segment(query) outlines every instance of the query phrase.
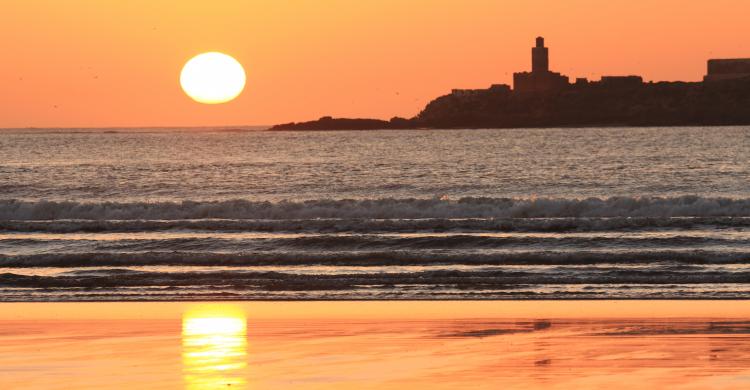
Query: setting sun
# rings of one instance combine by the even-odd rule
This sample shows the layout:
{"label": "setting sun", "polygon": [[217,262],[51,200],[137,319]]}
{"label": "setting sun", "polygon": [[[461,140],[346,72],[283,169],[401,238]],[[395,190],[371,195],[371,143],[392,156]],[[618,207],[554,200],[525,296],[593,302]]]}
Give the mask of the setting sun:
{"label": "setting sun", "polygon": [[208,104],[215,104],[224,103],[232,100],[238,96],[244,88],[246,80],[245,72],[241,64],[231,56],[217,52],[209,52],[195,56],[184,65],[180,77],[180,81],[182,88],[189,97],[198,102]]}

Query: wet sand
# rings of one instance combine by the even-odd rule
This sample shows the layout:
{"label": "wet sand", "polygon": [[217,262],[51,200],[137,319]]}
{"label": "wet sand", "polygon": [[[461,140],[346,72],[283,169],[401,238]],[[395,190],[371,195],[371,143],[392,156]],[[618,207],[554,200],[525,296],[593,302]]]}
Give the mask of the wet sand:
{"label": "wet sand", "polygon": [[0,389],[112,388],[263,389],[371,389],[535,388],[568,389],[621,388],[742,389],[750,387],[750,301],[591,301],[393,302],[373,301],[367,302],[139,303],[9,303],[0,305]]}

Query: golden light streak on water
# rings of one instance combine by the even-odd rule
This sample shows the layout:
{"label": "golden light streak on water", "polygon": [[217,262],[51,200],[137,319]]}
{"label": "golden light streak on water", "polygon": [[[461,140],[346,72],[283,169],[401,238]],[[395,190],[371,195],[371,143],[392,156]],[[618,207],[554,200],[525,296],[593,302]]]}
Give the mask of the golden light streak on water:
{"label": "golden light streak on water", "polygon": [[184,380],[186,389],[207,389],[224,388],[241,389],[245,387],[246,383],[243,372],[247,365],[247,320],[243,311],[236,307],[228,305],[201,305],[189,310],[183,315],[182,326],[182,355]]}

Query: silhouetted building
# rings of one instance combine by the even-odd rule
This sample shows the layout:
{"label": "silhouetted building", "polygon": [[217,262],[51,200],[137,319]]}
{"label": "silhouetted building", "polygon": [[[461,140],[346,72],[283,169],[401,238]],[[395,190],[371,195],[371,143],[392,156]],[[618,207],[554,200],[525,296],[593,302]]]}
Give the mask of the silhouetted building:
{"label": "silhouetted building", "polygon": [[485,89],[452,89],[451,94],[452,96],[462,98],[468,98],[480,96],[484,94],[491,93],[497,94],[498,93],[510,93],[511,91],[510,86],[503,84],[492,84],[489,88]]}
{"label": "silhouetted building", "polygon": [[673,126],[750,125],[750,59],[713,59],[708,61],[708,70],[703,82],[643,82],[642,77],[633,75],[619,76],[602,76],[600,80],[592,81],[579,77],[570,85],[568,77],[549,70],[549,52],[542,37],[538,37],[532,50],[531,71],[513,73],[514,85],[513,90],[506,84],[494,84],[484,89],[456,89],[429,102],[417,116],[408,119],[395,117],[388,121],[373,119],[323,117],[315,121],[275,125],[272,130],[325,130],[439,128],[506,128],[596,126]]}
{"label": "silhouetted building", "polygon": [[476,89],[452,89],[451,94],[455,96],[462,97],[474,96],[477,95],[482,92],[482,90]]}
{"label": "silhouetted building", "polygon": [[548,92],[561,90],[569,87],[569,81],[568,77],[554,72],[549,71],[549,55],[548,48],[544,46],[544,37],[536,37],[536,46],[532,48],[532,72],[520,72],[514,73],[514,90],[518,92]]}
{"label": "silhouetted building", "polygon": [[510,86],[506,84],[492,84],[489,89],[490,92],[501,92],[506,93],[511,91]]}
{"label": "silhouetted building", "polygon": [[532,72],[536,73],[549,72],[549,54],[548,49],[544,45],[544,37],[536,37],[536,46],[532,48]]}
{"label": "silhouetted building", "polygon": [[602,76],[600,83],[603,86],[615,88],[632,87],[637,87],[643,85],[643,80],[641,76],[632,76]]}
{"label": "silhouetted building", "polygon": [[707,82],[740,79],[750,77],[750,59],[709,59],[707,65],[707,74],[703,80]]}

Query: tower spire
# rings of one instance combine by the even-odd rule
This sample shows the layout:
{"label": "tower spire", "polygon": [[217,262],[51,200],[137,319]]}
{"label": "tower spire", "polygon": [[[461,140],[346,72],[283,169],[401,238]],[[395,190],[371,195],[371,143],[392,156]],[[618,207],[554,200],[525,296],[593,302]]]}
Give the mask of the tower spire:
{"label": "tower spire", "polygon": [[536,38],[536,46],[532,50],[532,73],[544,73],[549,72],[549,62],[548,49],[544,45],[544,38],[540,36]]}

